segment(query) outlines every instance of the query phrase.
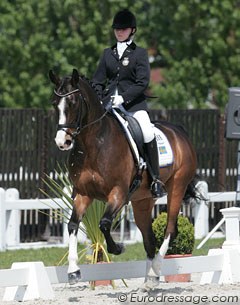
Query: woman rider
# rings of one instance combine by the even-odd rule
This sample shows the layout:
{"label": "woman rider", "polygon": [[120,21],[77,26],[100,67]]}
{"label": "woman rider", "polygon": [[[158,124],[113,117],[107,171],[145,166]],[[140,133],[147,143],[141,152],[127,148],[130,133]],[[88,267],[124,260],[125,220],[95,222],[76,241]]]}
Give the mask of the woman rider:
{"label": "woman rider", "polygon": [[92,80],[101,96],[105,107],[112,98],[114,107],[121,105],[137,120],[142,130],[144,142],[144,148],[148,158],[148,164],[151,168],[150,172],[152,177],[151,190],[154,199],[159,198],[166,194],[161,181],[160,182],[159,168],[158,151],[153,126],[148,115],[147,108],[146,97],[144,93],[149,85],[150,77],[150,68],[147,51],[137,46],[133,41],[134,35],[137,29],[136,19],[133,13],[126,9],[118,12],[114,17],[112,25],[117,42],[113,47],[105,49],[100,59],[99,63]]}

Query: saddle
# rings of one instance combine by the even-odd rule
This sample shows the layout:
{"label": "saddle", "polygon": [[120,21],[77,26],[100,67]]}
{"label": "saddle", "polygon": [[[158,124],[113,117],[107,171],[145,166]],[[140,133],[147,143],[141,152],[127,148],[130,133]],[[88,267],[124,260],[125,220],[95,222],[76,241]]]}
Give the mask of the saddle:
{"label": "saddle", "polygon": [[[117,108],[111,108],[111,112],[119,124],[125,134],[133,155],[137,169],[137,173],[130,188],[129,197],[137,189],[140,184],[142,180],[142,174],[147,165],[145,160],[147,160],[144,149],[144,144],[142,131],[140,126],[137,120],[132,116],[121,106]],[[173,155],[171,147],[166,137],[162,131],[154,126],[155,130],[154,131],[156,138],[158,147],[159,157],[159,166],[164,167],[173,164]]]}
{"label": "saddle", "polygon": [[112,113],[114,117],[115,117],[126,136],[126,138],[132,151],[135,160],[139,165],[140,158],[141,156],[144,160],[144,151],[143,146],[144,144],[142,131],[140,126],[137,120],[128,113],[123,107],[118,107],[120,108],[112,108]]}
{"label": "saddle", "polygon": [[[131,149],[133,153],[134,158],[138,164],[143,162],[147,159],[145,155],[144,148],[144,144],[142,131],[140,126],[137,120],[132,116],[121,106],[120,107],[111,109],[112,114],[118,122],[120,126],[125,134]],[[171,165],[173,162],[173,154],[172,149],[168,140],[165,134],[158,128],[154,127],[154,131],[157,143],[159,156],[159,167],[165,167]]]}

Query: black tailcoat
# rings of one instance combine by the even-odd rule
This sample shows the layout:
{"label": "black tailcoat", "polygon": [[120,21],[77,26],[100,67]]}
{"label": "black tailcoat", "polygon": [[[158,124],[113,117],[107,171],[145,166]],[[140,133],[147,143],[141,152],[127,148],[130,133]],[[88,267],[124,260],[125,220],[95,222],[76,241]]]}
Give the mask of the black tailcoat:
{"label": "black tailcoat", "polygon": [[114,95],[116,88],[118,89],[118,94],[122,96],[124,100],[123,106],[128,111],[148,110],[147,109],[146,97],[144,93],[149,85],[150,75],[150,68],[147,51],[143,48],[139,47],[133,42],[126,48],[120,60],[117,51],[117,44],[110,48],[105,49],[100,59],[100,61],[92,80],[94,84],[95,84],[105,106],[109,102],[112,95]]}

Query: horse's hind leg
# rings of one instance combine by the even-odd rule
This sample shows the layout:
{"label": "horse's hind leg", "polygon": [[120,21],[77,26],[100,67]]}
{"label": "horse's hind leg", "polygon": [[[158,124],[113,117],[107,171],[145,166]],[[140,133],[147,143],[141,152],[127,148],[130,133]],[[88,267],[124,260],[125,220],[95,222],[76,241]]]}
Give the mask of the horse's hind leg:
{"label": "horse's hind leg", "polygon": [[79,227],[79,224],[87,208],[90,204],[92,201],[89,197],[77,195],[74,200],[74,203],[72,213],[70,220],[68,224],[69,240],[69,249],[68,260],[69,264],[68,271],[68,276],[69,284],[74,284],[79,281],[80,277],[81,277],[80,270],[77,264],[78,263],[77,244],[77,235]]}
{"label": "horse's hind leg", "polygon": [[182,178],[179,182],[176,178],[170,187],[170,190],[168,194],[167,215],[167,224],[165,232],[165,238],[163,243],[159,251],[160,255],[164,257],[168,249],[168,247],[172,240],[176,237],[177,233],[177,220],[181,206],[182,200],[184,196],[186,189],[187,185]]}
{"label": "horse's hind leg", "polygon": [[152,229],[152,209],[155,202],[150,198],[139,201],[133,202],[132,203],[134,214],[135,221],[142,234],[144,247],[147,254],[146,268],[145,283],[145,288],[152,288],[157,285],[159,281],[160,271],[160,265],[154,265],[153,267],[153,262],[155,259],[156,247],[156,243],[155,236]]}
{"label": "horse's hind leg", "polygon": [[137,226],[141,232],[143,237],[143,242],[144,246],[147,256],[149,259],[153,259],[155,255],[156,245],[155,236],[152,229],[152,210],[154,205],[154,201],[150,197],[149,199],[145,199],[140,201],[132,201],[132,205],[134,214],[135,221]]}

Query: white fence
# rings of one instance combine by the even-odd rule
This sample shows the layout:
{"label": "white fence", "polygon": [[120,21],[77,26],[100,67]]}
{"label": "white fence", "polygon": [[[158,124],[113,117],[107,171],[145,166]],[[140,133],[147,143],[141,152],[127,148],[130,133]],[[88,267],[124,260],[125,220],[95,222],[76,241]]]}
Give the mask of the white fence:
{"label": "white fence", "polygon": [[[59,209],[59,205],[63,204],[62,199],[55,199],[55,201],[48,199],[19,199],[19,192],[15,189],[6,189],[0,188],[0,250],[20,248],[28,243],[20,243],[20,211],[22,210],[49,209],[49,205],[54,209]],[[213,202],[223,202],[230,201],[235,202],[236,196],[236,192],[214,193],[208,193],[208,188],[206,182],[199,182],[198,186],[198,192],[202,194],[209,201],[200,200],[194,204],[193,212],[195,224],[195,238],[198,239],[202,238],[208,234],[209,230],[209,205]],[[130,240],[132,242],[141,240],[141,236],[135,224],[133,217],[130,218]],[[63,224],[63,238],[62,245],[67,245],[68,239],[67,225]],[[156,204],[167,204],[167,196],[157,200]],[[124,219],[121,224],[121,235],[120,240],[128,242],[123,240],[124,230]],[[38,246],[40,243],[31,243],[31,247]]]}
{"label": "white fence", "polygon": [[[61,199],[55,198],[54,201],[50,199],[19,199],[19,193],[17,189],[12,188],[5,190],[2,188],[0,188],[0,251],[7,249],[12,249],[19,248],[23,247],[25,243],[20,243],[20,210],[49,210],[49,206],[53,209],[59,209],[63,202]],[[68,240],[67,224],[63,223],[63,235],[62,244],[67,246]],[[39,243],[31,243],[31,247],[37,246]],[[66,205],[62,207],[66,210]]]}

